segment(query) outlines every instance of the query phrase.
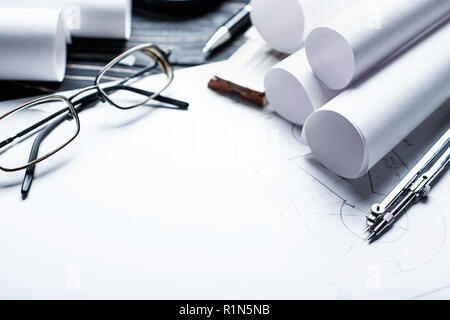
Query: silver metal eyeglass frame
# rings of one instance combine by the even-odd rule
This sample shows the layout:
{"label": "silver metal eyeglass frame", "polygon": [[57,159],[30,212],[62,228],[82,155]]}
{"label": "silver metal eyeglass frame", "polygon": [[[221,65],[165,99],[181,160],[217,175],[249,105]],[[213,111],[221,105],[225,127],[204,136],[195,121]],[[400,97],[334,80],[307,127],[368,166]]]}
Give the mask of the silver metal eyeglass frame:
{"label": "silver metal eyeglass frame", "polygon": [[68,145],[77,137],[80,132],[80,121],[77,113],[72,103],[67,98],[63,96],[56,95],[54,96],[45,97],[36,99],[18,107],[8,112],[2,116],[0,116],[0,121],[15,113],[28,108],[28,107],[42,103],[47,103],[57,101],[59,100],[67,105],[67,107],[60,110],[65,112],[67,110],[70,116],[73,117],[72,121],[76,121],[77,128],[74,136],[65,143],[51,152],[39,158],[32,161],[25,165],[13,168],[7,168],[0,165],[0,170],[7,172],[19,171],[35,165],[40,162],[50,157],[64,148]]}
{"label": "silver metal eyeglass frame", "polygon": [[[13,172],[31,168],[55,154],[66,147],[79,135],[81,128],[78,112],[78,108],[73,107],[80,101],[75,102],[74,99],[87,91],[96,89],[99,99],[121,109],[127,110],[142,106],[155,99],[167,103],[175,105],[183,109],[187,109],[188,103],[160,96],[162,92],[170,86],[174,78],[173,68],[168,61],[168,56],[169,52],[165,52],[157,46],[152,44],[141,44],[122,53],[106,65],[99,73],[96,78],[93,86],[85,88],[81,90],[69,98],[59,95],[48,96],[36,99],[18,107],[8,112],[0,117],[0,122],[14,113],[25,109],[33,105],[42,104],[54,101],[62,101],[68,106],[37,124],[41,126],[45,125],[59,116],[67,112],[67,117],[72,117],[76,122],[77,128],[74,136],[61,146],[46,155],[31,160],[26,164],[22,166],[12,168],[8,168],[0,165],[0,170],[7,172]],[[167,83],[157,92],[149,92],[131,87],[126,87],[126,83],[131,80],[135,80],[140,74],[148,72],[152,67],[147,70],[142,71],[118,83],[113,81],[112,84],[100,84],[102,77],[115,65],[127,57],[139,50],[149,55],[161,69],[167,77]],[[125,86],[127,91],[128,90],[147,95],[149,97],[137,104],[129,106],[119,104],[109,97],[107,92],[109,88],[112,91]],[[13,137],[11,141],[6,140],[0,143],[0,148],[12,142],[17,137]],[[23,131],[31,130],[34,126]]]}
{"label": "silver metal eyeglass frame", "polygon": [[[95,83],[100,93],[104,99],[114,106],[121,109],[130,109],[138,107],[146,104],[153,99],[158,96],[170,86],[173,81],[174,77],[173,69],[167,59],[168,53],[163,51],[157,46],[150,44],[143,44],[135,47],[123,53],[114,59],[105,66],[99,73],[96,78]],[[163,88],[156,92],[145,100],[137,104],[129,106],[126,106],[119,104],[109,97],[102,87],[100,81],[105,74],[115,65],[129,56],[138,51],[144,52],[153,58],[158,65],[167,77],[167,82]]]}

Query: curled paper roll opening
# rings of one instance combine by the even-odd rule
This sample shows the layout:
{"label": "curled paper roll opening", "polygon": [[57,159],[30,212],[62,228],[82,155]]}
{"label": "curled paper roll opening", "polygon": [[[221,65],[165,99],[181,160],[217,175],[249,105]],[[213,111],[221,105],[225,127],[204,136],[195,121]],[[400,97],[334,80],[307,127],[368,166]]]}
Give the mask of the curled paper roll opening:
{"label": "curled paper roll opening", "polygon": [[303,125],[309,115],[339,94],[339,91],[331,90],[316,77],[309,66],[304,48],[284,60],[269,70],[265,77],[265,90],[267,99],[276,112],[285,119],[297,125]]}
{"label": "curled paper roll opening", "polygon": [[434,0],[370,0],[361,2],[347,9],[317,28],[311,31],[306,40],[305,46],[309,62],[315,74],[332,89],[343,89],[367,74],[370,70],[395,54],[407,44],[412,45],[417,36],[444,18],[450,11],[450,1]]}
{"label": "curled paper roll opening", "polygon": [[450,23],[448,23],[405,52],[369,78],[346,90],[308,118],[304,127],[306,139],[315,157],[324,165],[336,174],[346,178],[359,178],[365,174],[403,139],[447,101],[450,96],[450,56],[447,48],[450,37]]}
{"label": "curled paper roll opening", "polygon": [[2,8],[0,11],[0,79],[5,80],[46,81],[62,81],[65,74],[67,53],[66,34],[64,23],[62,17],[61,10],[57,9]]}
{"label": "curled paper roll opening", "polygon": [[292,53],[301,48],[304,31],[304,13],[301,4],[299,0],[285,0],[281,1],[265,0],[252,0],[251,5],[252,6],[251,17],[253,24],[269,46],[281,52]]}
{"label": "curled paper roll opening", "polygon": [[368,161],[364,137],[357,126],[348,119],[339,113],[332,110],[319,110],[308,118],[305,130],[305,139],[308,143],[315,157],[326,167],[335,173],[346,178],[357,178],[363,175],[368,169]]}
{"label": "curled paper roll opening", "polygon": [[307,40],[307,54],[309,63],[316,76],[320,79],[330,88],[338,90],[347,87],[355,77],[356,66],[355,57],[351,46],[341,34],[332,29],[325,27],[318,27],[311,32]]}
{"label": "curled paper roll opening", "polygon": [[269,103],[280,116],[294,124],[303,125],[308,116],[314,112],[315,110],[305,90],[300,82],[292,74],[285,70],[280,68],[272,68],[267,74],[265,78],[265,87],[266,97]]}
{"label": "curled paper roll opening", "polygon": [[252,0],[251,3],[252,8],[251,17],[253,24],[263,38],[272,48],[285,53],[293,53],[301,49],[304,43],[304,37],[316,26],[358,1],[359,0],[256,0]]}
{"label": "curled paper roll opening", "polygon": [[0,0],[0,7],[42,8],[55,8],[62,9],[64,18],[66,25],[74,37],[97,38],[122,39],[129,39],[131,34],[132,6],[132,0],[38,0]]}

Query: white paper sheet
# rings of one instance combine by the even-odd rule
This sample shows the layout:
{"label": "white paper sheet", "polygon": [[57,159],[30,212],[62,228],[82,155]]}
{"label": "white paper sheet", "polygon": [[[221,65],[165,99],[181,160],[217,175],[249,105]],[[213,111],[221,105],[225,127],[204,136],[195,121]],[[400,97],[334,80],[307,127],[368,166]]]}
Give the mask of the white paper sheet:
{"label": "white paper sheet", "polygon": [[[0,284],[0,298],[74,298],[235,299],[347,299],[426,298],[438,294],[445,295],[445,289],[450,283],[450,238],[447,233],[450,220],[450,175],[445,175],[432,191],[428,202],[414,206],[384,238],[369,247],[361,238],[367,210],[394,186],[440,133],[450,112],[436,114],[413,133],[366,176],[355,181],[341,179],[319,165],[311,156],[308,148],[299,142],[300,129],[273,114],[238,103],[207,89],[206,84],[219,66],[214,64],[175,72],[175,81],[166,95],[191,102],[190,111],[144,108],[125,111],[103,104],[80,114],[81,133],[75,142],[59,154],[38,166],[30,197],[24,202],[20,200],[21,173],[0,173],[0,196],[2,203],[0,230]],[[13,102],[2,102],[0,112],[13,107]],[[152,80],[148,79],[145,87],[153,87]]]}
{"label": "white paper sheet", "polygon": [[277,113],[287,120],[298,125],[303,125],[309,115],[338,95],[340,91],[330,89],[315,76],[307,60],[305,50],[301,50],[293,54],[272,68],[268,71],[265,77],[265,91],[267,99],[269,103]]}
{"label": "white paper sheet", "polygon": [[66,45],[66,34],[63,20],[61,10],[57,9],[37,9],[15,8],[0,8],[0,80],[7,80],[53,81],[62,81],[65,74],[67,50]]}
{"label": "white paper sheet", "polygon": [[377,65],[425,30],[439,21],[450,13],[450,1],[434,0],[361,0],[361,2],[341,13],[314,30],[308,35],[305,46],[309,62],[316,75],[332,89],[343,89],[360,78]]}
{"label": "white paper sheet", "polygon": [[260,0],[252,0],[251,3],[252,8],[251,17],[253,24],[264,39],[272,48],[284,53],[293,53],[303,47],[304,39],[312,29],[359,0]]}
{"label": "white paper sheet", "polygon": [[128,39],[131,33],[131,20],[132,0],[32,0],[0,0],[0,7],[49,7],[62,9],[67,25],[71,30],[72,35],[76,37],[99,38]]}
{"label": "white paper sheet", "polygon": [[[363,175],[387,154],[390,150],[440,106],[450,95],[450,56],[448,50],[448,41],[450,37],[450,23],[448,23],[430,36],[393,61],[383,69],[365,81],[347,90],[309,117],[305,124],[306,138],[316,158],[332,171],[346,178],[357,178]],[[450,118],[445,119],[450,127]]]}

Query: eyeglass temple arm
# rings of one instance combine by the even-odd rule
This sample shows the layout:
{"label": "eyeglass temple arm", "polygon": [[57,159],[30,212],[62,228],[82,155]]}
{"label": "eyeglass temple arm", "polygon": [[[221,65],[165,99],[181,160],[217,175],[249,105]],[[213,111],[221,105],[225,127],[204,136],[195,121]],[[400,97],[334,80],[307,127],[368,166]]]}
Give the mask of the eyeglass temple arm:
{"label": "eyeglass temple arm", "polygon": [[[29,162],[35,161],[38,157],[40,147],[42,143],[49,134],[65,121],[67,121],[67,117],[61,117],[49,125],[43,130],[42,130],[33,143],[30,154],[29,158]],[[28,196],[34,177],[36,166],[36,164],[27,168],[24,177],[21,189],[22,199],[25,200]],[[96,92],[88,95],[77,101],[78,106],[74,109],[78,112],[80,112],[98,101],[98,93]],[[68,111],[68,109],[63,109],[63,111]]]}
{"label": "eyeglass temple arm", "polygon": [[[45,128],[36,138],[33,144],[30,154],[29,158],[29,162],[36,160],[38,155],[40,146],[43,140],[55,129],[66,120],[68,120],[64,117],[60,117],[62,118],[58,119]],[[22,192],[22,199],[26,199],[28,195],[33,180],[35,169],[35,165],[27,168],[25,174],[24,179],[22,183],[21,194]]]}
{"label": "eyeglass temple arm", "polygon": [[[38,157],[40,147],[42,143],[49,134],[65,121],[67,121],[67,118],[63,117],[58,119],[45,128],[36,138],[32,146],[29,158],[29,162],[35,161]],[[24,177],[21,190],[22,198],[24,201],[28,195],[31,188],[32,183],[34,179],[34,175],[36,167],[36,164],[27,168]],[[75,109],[78,113],[90,106],[94,105],[98,100],[98,92],[95,92],[82,98],[76,102],[77,107]],[[69,109],[63,109],[67,111]]]}
{"label": "eyeglass temple arm", "polygon": [[[175,106],[179,108],[179,109],[186,110],[189,108],[189,104],[190,103],[179,100],[174,99],[159,95],[154,98],[156,101]],[[111,87],[102,89],[105,91],[120,90],[124,90],[133,92],[144,96],[148,96],[149,97],[153,95],[154,93],[133,87],[125,85],[118,85]]]}

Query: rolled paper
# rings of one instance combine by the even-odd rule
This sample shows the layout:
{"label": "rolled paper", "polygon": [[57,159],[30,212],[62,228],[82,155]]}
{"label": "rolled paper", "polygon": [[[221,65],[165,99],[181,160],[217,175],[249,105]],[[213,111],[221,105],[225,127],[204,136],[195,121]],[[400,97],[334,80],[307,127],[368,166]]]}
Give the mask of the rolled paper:
{"label": "rolled paper", "polygon": [[413,47],[403,53],[369,78],[348,89],[310,116],[307,120],[304,127],[306,139],[315,157],[325,166],[340,176],[347,178],[360,178],[421,123],[446,102],[450,95],[450,56],[448,50],[448,41],[450,37],[450,23],[447,23]]}
{"label": "rolled paper", "polygon": [[131,24],[132,0],[38,0],[0,0],[0,7],[12,7],[59,8],[63,10],[63,14],[67,25],[73,37],[97,38],[120,39],[129,39],[131,32]]}
{"label": "rolled paper", "polygon": [[327,22],[311,31],[305,43],[308,60],[315,74],[332,89],[343,89],[362,77],[370,70],[394,53],[406,43],[450,13],[450,0],[364,0],[342,12]]}
{"label": "rolled paper", "polygon": [[252,8],[251,15],[252,22],[260,34],[268,44],[272,48],[285,53],[293,53],[301,49],[304,43],[304,38],[312,29],[343,10],[359,0],[252,0],[251,3]]}
{"label": "rolled paper", "polygon": [[65,75],[67,51],[66,36],[62,14],[60,9],[37,9],[15,8],[2,8],[0,11],[0,79],[5,80],[53,81],[62,81]]}
{"label": "rolled paper", "polygon": [[331,90],[316,77],[310,67],[307,60],[305,50],[302,49],[282,61],[270,69],[265,76],[265,91],[267,100],[272,107],[280,116],[293,123],[299,125],[303,125],[309,115],[338,95],[341,91]]}

